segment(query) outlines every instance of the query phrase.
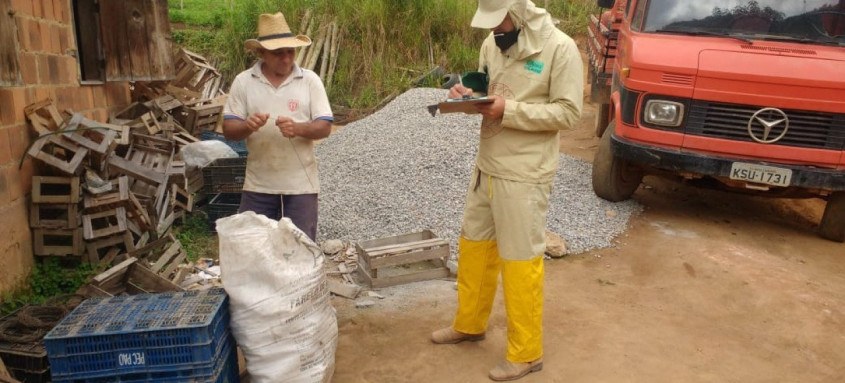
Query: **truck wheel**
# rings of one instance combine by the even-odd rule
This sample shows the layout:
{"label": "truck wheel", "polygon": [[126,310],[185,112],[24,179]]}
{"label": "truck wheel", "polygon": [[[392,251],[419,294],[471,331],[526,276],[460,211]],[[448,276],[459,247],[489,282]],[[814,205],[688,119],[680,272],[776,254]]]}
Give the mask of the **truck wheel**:
{"label": "truck wheel", "polygon": [[597,137],[601,137],[606,129],[609,123],[610,118],[609,114],[610,110],[610,105],[603,103],[599,105],[596,111],[595,124],[595,131]]}
{"label": "truck wheel", "polygon": [[823,238],[839,242],[845,242],[845,192],[835,192],[829,197],[819,228],[819,233]]}
{"label": "truck wheel", "polygon": [[643,171],[624,160],[613,156],[611,149],[611,135],[615,128],[615,123],[610,123],[602,136],[596,153],[594,159],[592,171],[592,185],[595,194],[599,197],[612,202],[617,202],[629,199],[639,186],[643,177]]}

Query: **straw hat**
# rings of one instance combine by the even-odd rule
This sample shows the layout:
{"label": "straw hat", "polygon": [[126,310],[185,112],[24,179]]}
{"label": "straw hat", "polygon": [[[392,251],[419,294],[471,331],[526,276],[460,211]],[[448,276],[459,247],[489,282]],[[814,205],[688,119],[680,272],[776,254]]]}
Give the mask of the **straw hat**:
{"label": "straw hat", "polygon": [[471,22],[472,27],[484,29],[493,29],[502,23],[510,7],[519,1],[515,0],[479,0],[477,10]]}
{"label": "straw hat", "polygon": [[294,35],[291,31],[289,26],[284,16],[280,11],[274,14],[260,14],[258,22],[258,37],[254,39],[245,40],[245,48],[249,50],[256,50],[260,48],[268,50],[274,50],[282,48],[294,48],[307,46],[311,45],[311,39],[304,35]]}

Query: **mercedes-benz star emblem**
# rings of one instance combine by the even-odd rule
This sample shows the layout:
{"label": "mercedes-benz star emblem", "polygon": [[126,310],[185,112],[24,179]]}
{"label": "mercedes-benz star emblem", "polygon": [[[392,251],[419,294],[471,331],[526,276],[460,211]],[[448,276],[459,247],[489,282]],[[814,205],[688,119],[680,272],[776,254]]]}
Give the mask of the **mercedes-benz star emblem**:
{"label": "mercedes-benz star emblem", "polygon": [[[749,134],[752,139],[758,142],[766,144],[775,143],[784,137],[788,130],[789,126],[789,119],[785,112],[776,108],[765,108],[756,112],[750,119],[747,128]],[[773,129],[779,125],[783,125],[781,133],[773,138],[769,138]],[[753,129],[756,124],[762,127],[762,131]]]}

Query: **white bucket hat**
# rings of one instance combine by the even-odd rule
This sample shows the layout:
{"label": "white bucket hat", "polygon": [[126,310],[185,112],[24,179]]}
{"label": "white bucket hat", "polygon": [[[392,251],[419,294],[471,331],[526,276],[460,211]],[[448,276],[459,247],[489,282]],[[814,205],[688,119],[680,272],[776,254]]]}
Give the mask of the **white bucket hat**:
{"label": "white bucket hat", "polygon": [[511,6],[519,0],[479,0],[477,10],[472,20],[471,25],[472,27],[484,29],[492,29],[501,24]]}
{"label": "white bucket hat", "polygon": [[246,49],[251,50],[257,50],[259,47],[267,50],[274,50],[284,48],[294,48],[307,46],[311,45],[311,39],[304,35],[294,35],[291,31],[284,16],[280,11],[274,14],[260,14],[258,22],[258,38],[246,40],[244,44]]}

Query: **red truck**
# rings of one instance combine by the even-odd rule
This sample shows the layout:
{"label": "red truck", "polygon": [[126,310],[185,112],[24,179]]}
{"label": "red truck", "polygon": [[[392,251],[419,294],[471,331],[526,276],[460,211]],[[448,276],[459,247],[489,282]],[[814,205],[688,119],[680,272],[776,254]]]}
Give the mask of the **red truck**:
{"label": "red truck", "polygon": [[666,0],[597,0],[598,6],[609,9],[591,20],[588,37],[592,101],[597,104],[596,134],[601,137],[593,165],[592,184],[596,195],[609,201],[622,201],[631,197],[646,174],[680,177],[699,185],[777,197],[798,198],[821,198],[828,201],[818,231],[825,238],[845,243],[845,0],[704,0],[688,1]]}

